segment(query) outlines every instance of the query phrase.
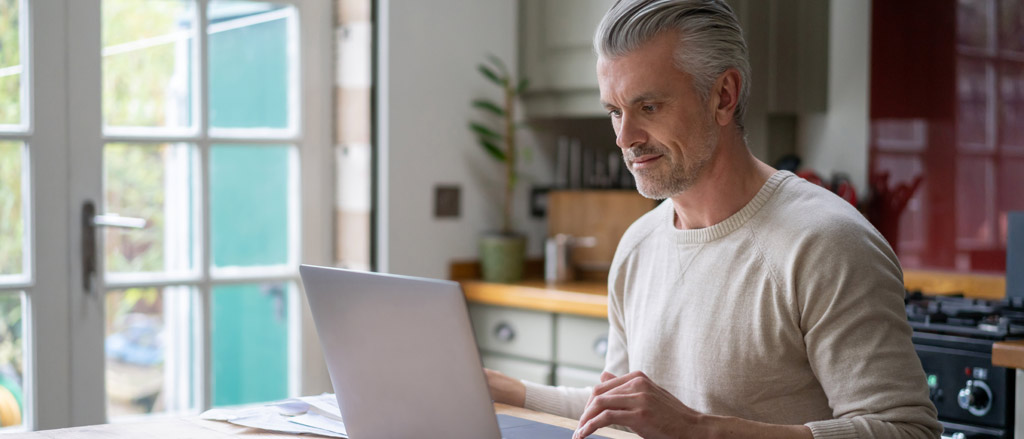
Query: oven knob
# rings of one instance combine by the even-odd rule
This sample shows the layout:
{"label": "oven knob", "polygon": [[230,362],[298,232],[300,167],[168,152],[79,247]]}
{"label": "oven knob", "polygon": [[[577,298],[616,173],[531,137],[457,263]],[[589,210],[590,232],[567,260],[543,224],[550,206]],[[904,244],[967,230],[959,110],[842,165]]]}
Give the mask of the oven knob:
{"label": "oven knob", "polygon": [[989,412],[992,402],[992,395],[991,390],[985,382],[980,380],[968,380],[964,388],[959,391],[957,400],[960,407],[965,410],[976,416],[984,416]]}

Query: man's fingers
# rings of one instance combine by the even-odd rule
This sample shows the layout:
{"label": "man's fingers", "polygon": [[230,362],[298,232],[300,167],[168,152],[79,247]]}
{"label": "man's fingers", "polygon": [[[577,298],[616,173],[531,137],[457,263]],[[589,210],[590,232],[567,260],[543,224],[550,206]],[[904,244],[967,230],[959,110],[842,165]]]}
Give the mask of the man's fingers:
{"label": "man's fingers", "polygon": [[616,375],[613,374],[607,371],[603,371],[600,377],[600,382],[603,383],[609,380],[616,378]]}
{"label": "man's fingers", "polygon": [[607,411],[621,410],[638,408],[642,395],[631,393],[621,393],[616,390],[600,395],[593,396],[583,412],[578,424],[578,428],[583,426],[590,422],[604,412]]}
{"label": "man's fingers", "polygon": [[635,371],[627,374],[615,377],[612,374],[605,372],[601,375],[603,380],[605,374],[612,375],[613,377],[595,386],[593,391],[593,395],[600,395],[625,383],[636,378],[646,378],[646,375],[639,371]]}
{"label": "man's fingers", "polygon": [[635,417],[635,411],[631,410],[605,410],[585,424],[578,428],[574,434],[573,439],[582,439],[594,433],[599,429],[608,426],[617,424],[622,425],[631,424],[630,420]]}

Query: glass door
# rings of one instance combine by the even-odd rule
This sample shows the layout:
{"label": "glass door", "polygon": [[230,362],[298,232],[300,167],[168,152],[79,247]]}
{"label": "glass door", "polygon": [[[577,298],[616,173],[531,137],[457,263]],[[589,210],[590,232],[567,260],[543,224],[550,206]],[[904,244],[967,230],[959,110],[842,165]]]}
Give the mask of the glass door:
{"label": "glass door", "polygon": [[195,413],[212,406],[272,400],[302,393],[303,369],[320,360],[304,361],[309,324],[298,285],[298,262],[330,263],[329,230],[331,201],[329,160],[330,2],[306,0],[60,0],[50,1],[0,0],[0,329],[0,427],[17,424],[38,429],[124,420],[147,415]]}

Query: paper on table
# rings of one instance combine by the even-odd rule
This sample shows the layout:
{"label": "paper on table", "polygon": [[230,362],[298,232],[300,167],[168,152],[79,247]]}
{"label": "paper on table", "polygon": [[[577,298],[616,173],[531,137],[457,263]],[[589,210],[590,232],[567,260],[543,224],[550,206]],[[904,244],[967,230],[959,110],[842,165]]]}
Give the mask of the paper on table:
{"label": "paper on table", "polygon": [[317,396],[309,396],[289,399],[270,404],[278,407],[285,413],[296,415],[311,411],[334,420],[342,421],[342,419],[335,394],[325,393]]}
{"label": "paper on table", "polygon": [[265,412],[240,418],[234,418],[227,421],[233,424],[266,430],[288,433],[309,433],[338,438],[348,438],[347,434],[336,432],[302,424],[291,422],[293,418],[285,417],[273,411]]}
{"label": "paper on table", "polygon": [[289,399],[269,404],[265,406],[230,409],[221,408],[208,410],[200,415],[202,419],[224,421],[252,428],[289,433],[309,433],[333,437],[344,438],[348,437],[333,393],[323,395]]}
{"label": "paper on table", "polygon": [[311,411],[301,415],[289,418],[289,421],[295,423],[344,435],[347,435],[344,423],[338,420],[331,419]]}

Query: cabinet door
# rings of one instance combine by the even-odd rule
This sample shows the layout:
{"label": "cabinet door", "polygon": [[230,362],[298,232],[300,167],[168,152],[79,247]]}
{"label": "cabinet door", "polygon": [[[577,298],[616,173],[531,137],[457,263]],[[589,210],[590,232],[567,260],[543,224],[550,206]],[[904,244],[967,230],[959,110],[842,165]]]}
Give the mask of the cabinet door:
{"label": "cabinet door", "polygon": [[600,104],[596,71],[597,58],[592,49],[593,37],[598,24],[606,11],[612,6],[615,0],[523,0],[521,4],[523,24],[520,31],[521,69],[523,76],[530,79],[531,86],[525,101],[525,108],[530,117],[600,117],[607,116]]}
{"label": "cabinet door", "polygon": [[601,371],[564,366],[556,366],[555,375],[555,385],[573,387],[591,387],[600,383],[600,379]]}
{"label": "cabinet door", "polygon": [[558,315],[558,321],[556,333],[556,362],[560,365],[564,364],[601,370],[605,365],[605,357],[607,352],[609,325],[605,319],[590,318],[570,315]]}
{"label": "cabinet door", "polygon": [[560,0],[556,1],[534,0],[525,0],[522,4],[524,21],[522,39],[524,72],[531,80],[532,88],[537,91],[550,90],[597,89],[596,57],[592,49],[593,37],[597,26],[604,14],[613,4],[614,0]]}
{"label": "cabinet door", "polygon": [[479,305],[470,305],[470,314],[477,342],[480,348],[487,351],[547,362],[553,361],[553,314],[548,313],[518,309]]}
{"label": "cabinet door", "polygon": [[481,357],[483,365],[486,368],[499,371],[513,378],[541,384],[552,385],[552,364],[492,354],[483,354]]}

